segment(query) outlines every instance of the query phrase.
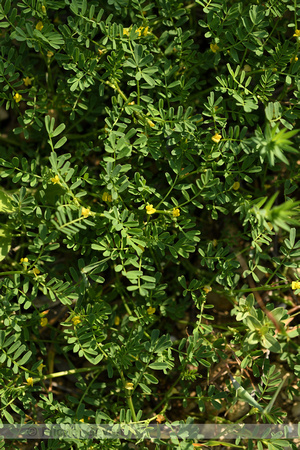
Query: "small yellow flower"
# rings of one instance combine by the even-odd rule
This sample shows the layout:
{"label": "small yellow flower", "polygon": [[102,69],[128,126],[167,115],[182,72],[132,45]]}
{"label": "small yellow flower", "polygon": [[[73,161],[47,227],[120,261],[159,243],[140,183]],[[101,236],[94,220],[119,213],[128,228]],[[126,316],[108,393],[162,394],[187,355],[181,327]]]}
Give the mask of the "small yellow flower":
{"label": "small yellow flower", "polygon": [[44,26],[42,21],[39,21],[36,25],[35,29],[36,28],[39,32],[40,31],[42,30]]}
{"label": "small yellow flower", "polygon": [[293,33],[293,37],[300,37],[300,30],[296,29],[294,35]]}
{"label": "small yellow flower", "polygon": [[42,317],[44,318],[41,318],[40,323],[41,326],[43,327],[47,326],[48,322],[48,319],[46,317]]}
{"label": "small yellow flower", "polygon": [[27,257],[23,258],[20,259],[20,263],[28,263],[29,261]]}
{"label": "small yellow flower", "polygon": [[148,26],[146,27],[139,27],[137,30],[137,31],[139,35],[139,36],[143,36],[141,35],[145,36],[149,33],[148,32],[149,27]]}
{"label": "small yellow flower", "polygon": [[13,97],[17,104],[18,103],[22,100],[22,95],[21,95],[18,93],[16,93]]}
{"label": "small yellow flower", "polygon": [[173,217],[178,217],[180,216],[180,212],[179,208],[173,208],[173,209],[172,213]]}
{"label": "small yellow flower", "polygon": [[297,56],[293,56],[290,60],[290,63],[293,63],[298,61],[298,57]]}
{"label": "small yellow flower", "polygon": [[147,122],[150,127],[155,127],[155,125],[152,121],[148,119]]}
{"label": "small yellow flower", "polygon": [[161,424],[162,422],[166,420],[163,414],[158,414],[156,418],[157,423]]}
{"label": "small yellow flower", "polygon": [[125,389],[129,390],[133,390],[134,388],[134,384],[131,382],[127,382],[125,385]]}
{"label": "small yellow flower", "polygon": [[247,72],[251,72],[252,70],[251,66],[247,64],[245,66],[244,64],[243,71]]}
{"label": "small yellow flower", "polygon": [[267,222],[267,224],[270,230],[274,229],[273,228],[273,226],[271,222]]}
{"label": "small yellow flower", "polygon": [[42,9],[41,7],[43,14],[46,14],[46,8],[43,4],[42,7]]}
{"label": "small yellow flower", "polygon": [[33,386],[33,379],[34,378],[31,377],[27,378],[26,382],[27,380],[27,385],[29,386]]}
{"label": "small yellow flower", "polygon": [[[144,36],[145,36],[150,33],[148,33],[149,28],[148,26],[146,27],[140,27],[135,31],[137,32],[139,37]],[[131,30],[131,26],[130,28],[123,28],[123,36],[129,36]]]}
{"label": "small yellow flower", "polygon": [[60,180],[58,175],[54,175],[56,176],[53,178],[51,178],[51,182],[54,184],[56,184],[60,183]]}
{"label": "small yellow flower", "polygon": [[236,181],[236,183],[235,181],[232,187],[234,190],[238,190],[240,187],[240,183]]}
{"label": "small yellow flower", "polygon": [[31,84],[31,80],[27,75],[26,78],[23,78],[23,83],[24,81],[25,86],[30,86]]}
{"label": "small yellow flower", "polygon": [[47,53],[47,57],[50,59],[54,54],[52,51],[48,51]]}
{"label": "small yellow flower", "polygon": [[34,267],[32,271],[36,277],[38,274],[40,274],[40,270],[38,268]]}
{"label": "small yellow flower", "polygon": [[91,213],[90,208],[86,208],[82,207],[81,215],[85,217],[86,219]]}
{"label": "small yellow flower", "polygon": [[112,198],[111,194],[107,193],[109,192],[104,192],[102,196],[102,199],[103,201],[112,202]]}
{"label": "small yellow flower", "polygon": [[212,288],[210,286],[206,285],[203,289],[206,294],[207,294],[212,291]]}
{"label": "small yellow flower", "polygon": [[74,326],[79,325],[77,324],[81,323],[81,321],[80,316],[74,316],[71,320]]}
{"label": "small yellow flower", "polygon": [[79,420],[80,422],[84,423],[84,418],[83,418]]}
{"label": "small yellow flower", "polygon": [[218,143],[220,143],[218,142],[222,139],[222,135],[221,135],[217,133],[212,137],[213,142]]}
{"label": "small yellow flower", "polygon": [[300,289],[300,281],[293,281],[292,284],[292,289],[295,290]]}
{"label": "small yellow flower", "polygon": [[114,323],[117,327],[120,323],[120,317],[118,316],[116,316],[114,320]]}
{"label": "small yellow flower", "polygon": [[156,309],[150,306],[147,310],[147,311],[149,315],[153,315],[155,313]]}
{"label": "small yellow flower", "polygon": [[211,43],[210,46],[210,48],[213,53],[217,53],[220,49],[218,45],[214,43]]}
{"label": "small yellow flower", "polygon": [[155,213],[156,211],[156,209],[152,207],[154,206],[151,204],[149,205],[147,205],[146,208],[147,214],[148,214],[150,215]]}
{"label": "small yellow flower", "polygon": [[218,243],[217,239],[213,239],[212,243],[214,247],[216,247]]}
{"label": "small yellow flower", "polygon": [[42,375],[43,368],[47,366],[45,365],[41,362],[39,366],[37,368],[38,371],[40,376]]}

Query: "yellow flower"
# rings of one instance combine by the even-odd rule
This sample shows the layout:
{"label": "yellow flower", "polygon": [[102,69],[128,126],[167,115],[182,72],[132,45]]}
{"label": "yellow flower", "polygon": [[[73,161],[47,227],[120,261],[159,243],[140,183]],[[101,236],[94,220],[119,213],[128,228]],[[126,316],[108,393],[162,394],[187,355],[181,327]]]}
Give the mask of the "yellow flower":
{"label": "yellow flower", "polygon": [[18,103],[22,100],[22,95],[21,95],[18,93],[16,93],[13,97],[17,104]]}
{"label": "yellow flower", "polygon": [[149,205],[147,205],[146,208],[147,214],[148,214],[150,215],[155,213],[156,211],[156,209],[152,207],[154,206],[151,204]]}
{"label": "yellow flower", "polygon": [[114,320],[114,323],[117,327],[120,323],[120,317],[118,316],[116,316]]}
{"label": "yellow flower", "polygon": [[213,53],[217,53],[220,49],[218,45],[214,43],[211,43],[210,46],[210,48]]}
{"label": "yellow flower", "polygon": [[295,290],[300,289],[300,281],[293,281],[292,284],[292,289]]}
{"label": "yellow flower", "polygon": [[147,122],[150,127],[154,127],[155,125],[152,121],[148,119]]}
{"label": "yellow flower", "polygon": [[35,276],[38,276],[36,275],[40,274],[40,270],[39,269],[35,267],[36,268],[32,268],[34,269],[32,270]]}
{"label": "yellow flower", "polygon": [[153,315],[155,313],[156,309],[150,306],[147,310],[147,311],[149,315]]}
{"label": "yellow flower", "polygon": [[39,21],[36,25],[35,29],[36,28],[39,32],[40,31],[42,30],[44,26],[42,21]]}
{"label": "yellow flower", "polygon": [[137,31],[139,35],[140,36],[144,35],[145,37],[148,33],[149,26],[148,28],[148,26],[146,27],[139,27],[137,30]]}
{"label": "yellow flower", "polygon": [[212,288],[210,286],[206,285],[203,289],[206,294],[207,294],[212,291]]}
{"label": "yellow flower", "polygon": [[125,385],[125,389],[129,390],[133,390],[134,388],[134,384],[131,382],[127,382]]}
{"label": "yellow flower", "polygon": [[74,326],[75,324],[75,326],[78,325],[80,322],[81,324],[81,321],[80,316],[74,316],[71,320]]}
{"label": "yellow flower", "polygon": [[[162,422],[166,420],[163,414],[158,414],[156,418],[157,423],[161,424]],[[200,443],[199,445],[201,445]]]}
{"label": "yellow flower", "polygon": [[173,213],[173,217],[178,217],[180,216],[180,212],[179,208],[173,208],[172,215]]}
{"label": "yellow flower", "polygon": [[48,324],[48,319],[46,317],[43,317],[42,319],[41,317],[40,324],[43,328],[44,327]]}
{"label": "yellow flower", "polygon": [[48,51],[47,53],[47,57],[50,59],[54,54],[52,51]]}
{"label": "yellow flower", "polygon": [[217,133],[212,137],[213,142],[218,143],[220,143],[218,142],[222,139],[222,135],[221,135]]}
{"label": "yellow flower", "polygon": [[28,263],[28,261],[29,261],[27,257],[23,258],[21,258],[20,261],[20,263]]}
{"label": "yellow flower", "polygon": [[33,386],[33,379],[34,378],[31,377],[27,378],[26,382],[27,380],[27,385],[29,386]]}
{"label": "yellow flower", "polygon": [[300,30],[296,29],[294,35],[293,33],[293,37],[300,37]]}
{"label": "yellow flower", "polygon": [[247,72],[251,72],[252,70],[251,66],[247,64],[245,66],[244,64],[243,71]]}
{"label": "yellow flower", "polygon": [[47,366],[45,365],[41,362],[39,366],[37,368],[38,371],[40,376],[42,375],[43,368]]}
{"label": "yellow flower", "polygon": [[238,190],[240,187],[240,183],[238,182],[234,182],[233,186],[231,187],[235,190]]}
{"label": "yellow flower", "polygon": [[85,217],[86,218],[91,214],[90,209],[91,208],[86,208],[82,207],[81,215]]}
{"label": "yellow flower", "polygon": [[112,197],[108,192],[104,192],[102,196],[102,199],[103,201],[112,202]]}
{"label": "yellow flower", "polygon": [[31,85],[31,80],[27,75],[26,78],[23,78],[23,83],[24,81],[25,86],[27,86]]}
{"label": "yellow flower", "polygon": [[[141,37],[142,35],[145,36],[149,33],[148,32],[149,27],[148,26],[146,27],[139,27],[136,31],[137,34],[138,32],[138,36]],[[123,36],[129,36],[131,30],[131,26],[130,28],[123,28]]]}
{"label": "yellow flower", "polygon": [[84,423],[84,418],[83,418],[79,420],[80,422]]}
{"label": "yellow flower", "polygon": [[42,7],[42,9],[41,7],[43,14],[46,14],[46,8],[43,4]]}
{"label": "yellow flower", "polygon": [[60,180],[58,175],[54,175],[56,176],[53,178],[51,178],[51,182],[54,184],[56,184],[60,183]]}
{"label": "yellow flower", "polygon": [[290,63],[293,63],[298,61],[298,57],[297,56],[293,56],[290,60]]}

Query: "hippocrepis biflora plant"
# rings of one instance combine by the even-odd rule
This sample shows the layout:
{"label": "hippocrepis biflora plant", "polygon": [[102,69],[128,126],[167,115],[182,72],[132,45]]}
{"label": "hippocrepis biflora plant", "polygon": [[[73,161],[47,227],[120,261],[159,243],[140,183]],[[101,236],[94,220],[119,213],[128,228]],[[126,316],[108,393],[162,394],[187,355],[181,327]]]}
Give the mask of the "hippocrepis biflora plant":
{"label": "hippocrepis biflora plant", "polygon": [[[300,80],[299,76],[300,2],[283,0],[259,2],[247,1],[111,0],[107,2],[80,0],[5,0],[0,5],[1,46],[0,51],[0,174],[2,181],[0,193],[1,226],[0,231],[0,343],[1,387],[0,420],[4,423],[126,424],[127,441],[117,439],[51,439],[42,448],[127,448],[128,440],[140,448],[147,448],[147,441],[134,439],[135,425],[170,423],[291,423],[297,419],[292,415],[293,398],[299,387],[299,333],[297,326],[300,286],[299,259],[299,156]],[[275,439],[236,439],[235,448],[296,448],[296,444],[277,435]],[[156,448],[194,448],[198,445],[218,446],[218,440],[202,441],[187,435],[156,441]],[[247,405],[240,416],[231,413],[242,400]],[[281,371],[287,374],[283,390]],[[16,440],[9,443],[19,449],[20,441]]]}

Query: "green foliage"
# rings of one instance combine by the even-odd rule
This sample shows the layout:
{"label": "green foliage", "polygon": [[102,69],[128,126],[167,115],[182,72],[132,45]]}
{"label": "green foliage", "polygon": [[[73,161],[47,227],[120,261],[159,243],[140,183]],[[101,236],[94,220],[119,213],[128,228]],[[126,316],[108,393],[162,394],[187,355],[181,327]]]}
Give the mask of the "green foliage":
{"label": "green foliage", "polygon": [[[102,423],[126,423],[127,438],[143,449],[147,444],[130,438],[132,424],[179,420],[183,422],[228,422],[226,412],[241,398],[249,404],[256,423],[282,423],[286,412],[279,400],[282,388],[274,363],[280,361],[291,375],[287,389],[290,393],[299,376],[299,330],[294,326],[299,290],[299,152],[300,86],[298,53],[300,41],[299,1],[278,0],[261,2],[224,0],[181,2],[177,0],[110,0],[106,2],[79,0],[7,0],[0,5],[1,48],[0,53],[0,176],[3,184],[0,193],[0,362],[1,396],[0,419],[5,423]],[[96,442],[71,438],[67,441],[49,440],[41,448],[126,448],[130,444],[119,439]],[[277,440],[249,441],[248,448],[294,448],[290,442]],[[183,441],[155,442],[156,447],[193,448],[193,440],[186,436]],[[222,445],[216,440],[207,445]]]}
{"label": "green foliage", "polygon": [[[232,313],[237,315],[236,320],[242,320],[246,327],[249,331],[245,335],[243,345],[247,351],[256,348],[258,344],[265,348],[277,353],[281,350],[280,345],[274,336],[275,328],[274,324],[268,317],[263,315],[262,311],[254,308],[254,297],[251,293],[246,299],[241,298],[238,306],[233,309]],[[273,309],[273,305],[268,305],[268,309],[272,311],[272,315],[279,324],[287,317],[284,307],[280,307]]]}

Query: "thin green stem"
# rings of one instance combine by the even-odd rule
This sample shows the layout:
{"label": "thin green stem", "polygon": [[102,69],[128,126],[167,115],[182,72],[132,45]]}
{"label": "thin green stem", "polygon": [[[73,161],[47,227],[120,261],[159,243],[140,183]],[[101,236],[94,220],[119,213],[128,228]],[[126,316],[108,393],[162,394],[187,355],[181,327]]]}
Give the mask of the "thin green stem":
{"label": "thin green stem", "polygon": [[137,104],[139,107],[140,103],[140,85],[139,80],[136,80],[137,84]]}
{"label": "thin green stem", "polygon": [[127,397],[127,402],[131,412],[132,416],[134,422],[137,422],[137,419],[133,403],[131,394],[130,396]]}
{"label": "thin green stem", "polygon": [[131,412],[132,417],[134,422],[137,422],[137,419],[133,403],[131,394],[128,393],[131,392],[127,389],[126,388],[126,380],[125,378],[122,370],[119,370],[119,371],[124,388],[126,392],[126,397],[127,403]]}
{"label": "thin green stem", "polygon": [[0,276],[12,275],[17,274],[23,274],[28,272],[24,270],[21,271],[12,271],[2,272],[1,271]]}
{"label": "thin green stem", "polygon": [[174,181],[170,187],[167,193],[159,203],[157,204],[156,209],[158,209],[161,204],[166,200],[164,199],[167,199],[169,195],[175,186],[177,182],[179,176],[179,172],[178,172],[174,180]]}
{"label": "thin green stem", "polygon": [[[96,374],[86,388],[78,404],[76,411],[76,416],[82,403],[89,390],[91,387],[95,382],[97,378],[97,372]],[[102,370],[100,368],[98,376],[100,374]]]}
{"label": "thin green stem", "polygon": [[235,294],[240,293],[244,293],[256,291],[276,290],[285,289],[289,289],[291,288],[291,284],[285,284],[283,285],[278,285],[274,286],[266,285],[253,288],[241,289],[233,290],[232,293]]}

